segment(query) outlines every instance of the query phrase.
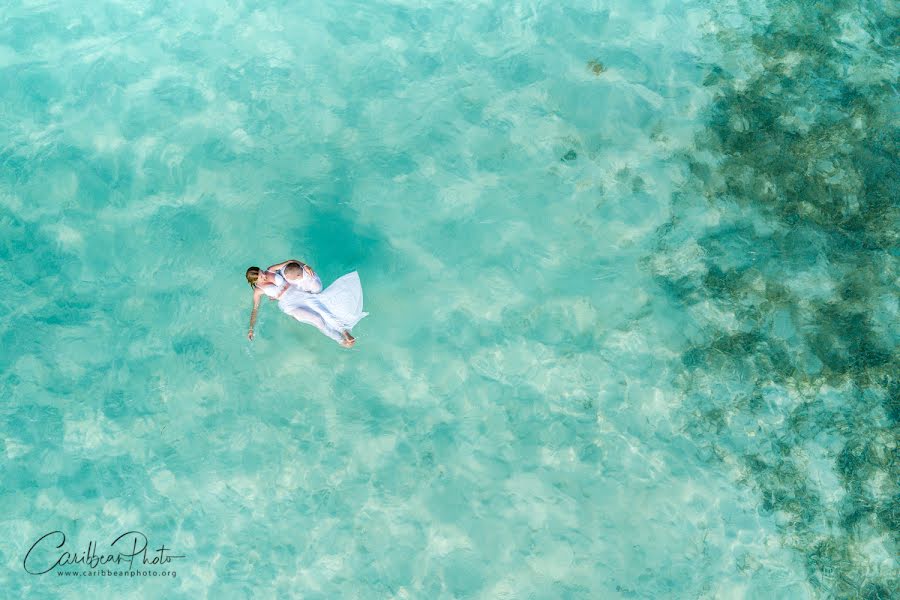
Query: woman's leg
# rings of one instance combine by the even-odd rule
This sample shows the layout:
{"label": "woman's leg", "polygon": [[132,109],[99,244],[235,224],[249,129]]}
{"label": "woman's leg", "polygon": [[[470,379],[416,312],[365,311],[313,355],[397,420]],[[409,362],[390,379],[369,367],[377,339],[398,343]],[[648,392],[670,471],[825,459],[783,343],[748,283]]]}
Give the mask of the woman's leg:
{"label": "woman's leg", "polygon": [[344,341],[344,337],[341,332],[336,331],[328,326],[320,315],[311,310],[303,308],[297,308],[289,314],[297,320],[301,322],[310,324],[314,326],[325,335],[339,343]]}

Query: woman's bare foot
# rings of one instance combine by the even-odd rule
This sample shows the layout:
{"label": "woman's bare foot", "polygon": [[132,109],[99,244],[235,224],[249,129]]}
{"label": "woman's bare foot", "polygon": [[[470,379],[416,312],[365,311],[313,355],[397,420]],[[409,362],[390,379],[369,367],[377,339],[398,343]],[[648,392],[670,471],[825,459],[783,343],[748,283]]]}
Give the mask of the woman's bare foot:
{"label": "woman's bare foot", "polygon": [[351,348],[355,343],[355,338],[346,330],[342,332],[343,340],[341,343],[342,346],[346,348]]}

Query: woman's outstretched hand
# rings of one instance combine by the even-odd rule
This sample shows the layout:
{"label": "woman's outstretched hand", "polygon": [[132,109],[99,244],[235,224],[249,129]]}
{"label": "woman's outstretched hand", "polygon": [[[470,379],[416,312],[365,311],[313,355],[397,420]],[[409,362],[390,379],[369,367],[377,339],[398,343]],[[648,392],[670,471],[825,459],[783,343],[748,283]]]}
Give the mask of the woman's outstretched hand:
{"label": "woman's outstretched hand", "polygon": [[252,328],[248,331],[248,340],[252,341],[254,338],[254,332]]}

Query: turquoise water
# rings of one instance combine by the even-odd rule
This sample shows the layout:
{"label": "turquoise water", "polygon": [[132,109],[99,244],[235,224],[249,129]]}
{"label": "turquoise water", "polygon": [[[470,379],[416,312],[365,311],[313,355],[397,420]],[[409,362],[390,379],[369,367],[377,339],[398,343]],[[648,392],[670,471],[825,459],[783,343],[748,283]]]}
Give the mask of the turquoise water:
{"label": "turquoise water", "polygon": [[[244,3],[14,2],[0,12],[0,194],[2,311],[0,589],[9,598],[890,598],[897,588],[900,499],[898,343],[898,16],[890,2],[630,2],[604,3]],[[358,269],[369,314],[354,330],[359,342],[351,352],[264,304],[253,344],[245,338],[251,300],[243,272],[289,258],[309,261],[327,283]],[[82,576],[100,570],[76,563],[39,576],[24,571],[29,548],[46,532],[65,533],[34,550],[32,565],[51,565],[63,550],[83,555],[91,541],[104,553],[117,536],[136,529],[180,559],[139,569],[175,571],[175,576]]]}

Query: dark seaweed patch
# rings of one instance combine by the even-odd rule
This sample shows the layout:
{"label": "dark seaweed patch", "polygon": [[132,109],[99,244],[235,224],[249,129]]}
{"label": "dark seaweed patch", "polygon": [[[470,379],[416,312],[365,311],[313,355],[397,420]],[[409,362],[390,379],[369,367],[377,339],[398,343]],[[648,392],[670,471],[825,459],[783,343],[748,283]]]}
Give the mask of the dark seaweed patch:
{"label": "dark seaweed patch", "polygon": [[[889,598],[900,585],[897,575],[871,559],[860,547],[880,538],[888,555],[897,556],[900,543],[899,451],[900,384],[897,377],[900,354],[891,342],[897,334],[885,330],[882,298],[897,296],[900,175],[899,130],[889,107],[896,106],[896,90],[873,71],[879,64],[895,63],[898,22],[877,5],[845,3],[794,3],[768,1],[771,22],[756,22],[749,48],[736,32],[722,26],[721,43],[756,55],[764,68],[740,82],[719,66],[711,66],[704,83],[719,93],[709,111],[708,128],[696,139],[700,150],[721,157],[715,162],[682,155],[693,178],[673,201],[673,222],[660,229],[660,254],[674,252],[687,236],[678,216],[688,198],[704,198],[728,212],[735,206],[763,216],[773,232],[764,234],[726,222],[710,228],[696,240],[703,251],[703,270],[657,269],[653,277],[672,296],[687,305],[706,301],[734,317],[737,326],[725,331],[711,321],[701,324],[708,337],[683,349],[681,382],[687,394],[688,432],[713,460],[730,456],[743,465],[742,481],[758,492],[760,513],[772,515],[785,535],[785,544],[804,555],[809,581],[828,597]],[[807,464],[806,448],[823,446],[842,494],[820,493],[822,483]],[[842,40],[841,26],[849,20],[872,37],[864,53]],[[753,392],[721,396],[733,380]],[[847,73],[872,68],[871,83]],[[791,400],[778,404],[768,399],[773,390]],[[760,424],[755,438],[748,438],[748,425]],[[783,329],[772,326],[779,314]]]}

